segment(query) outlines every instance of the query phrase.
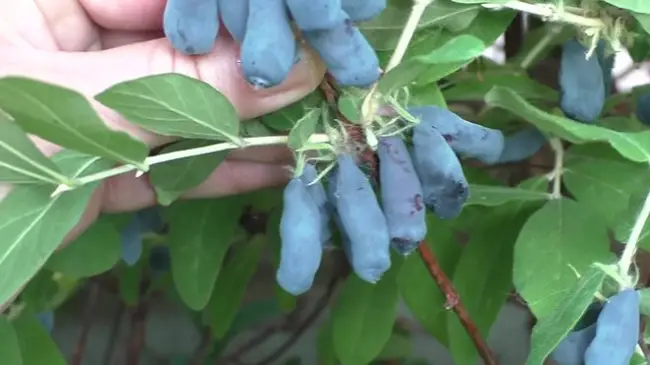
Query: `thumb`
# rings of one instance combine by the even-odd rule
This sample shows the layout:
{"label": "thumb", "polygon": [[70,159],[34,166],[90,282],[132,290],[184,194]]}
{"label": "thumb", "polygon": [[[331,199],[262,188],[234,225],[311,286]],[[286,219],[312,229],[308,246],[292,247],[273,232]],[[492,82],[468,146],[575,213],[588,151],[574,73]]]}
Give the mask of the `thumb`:
{"label": "thumb", "polygon": [[128,132],[154,147],[169,140],[140,129],[128,123],[118,115],[92,100],[95,95],[117,83],[146,76],[173,72],[199,79],[211,85],[221,92],[233,105],[242,120],[253,118],[276,110],[299,100],[314,90],[320,82],[325,72],[323,64],[314,52],[305,48],[301,50],[300,59],[285,82],[277,87],[263,90],[256,90],[242,77],[239,65],[239,47],[230,37],[219,37],[215,43],[214,51],[205,56],[187,56],[175,51],[164,38],[130,44],[101,51],[85,52],[52,52],[29,49],[15,49],[3,51],[3,67],[0,71],[0,76],[18,75],[56,84],[73,89],[87,96],[111,128]]}

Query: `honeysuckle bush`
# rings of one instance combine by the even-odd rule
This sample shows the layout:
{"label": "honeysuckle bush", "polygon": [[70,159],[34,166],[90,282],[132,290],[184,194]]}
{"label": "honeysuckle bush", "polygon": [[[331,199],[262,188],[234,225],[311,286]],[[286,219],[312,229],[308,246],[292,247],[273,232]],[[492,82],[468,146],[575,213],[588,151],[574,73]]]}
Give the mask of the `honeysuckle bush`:
{"label": "honeysuckle bush", "polygon": [[[385,105],[399,111],[407,106],[432,105],[449,108],[466,119],[507,133],[533,126],[550,138],[546,148],[522,163],[487,166],[470,159],[462,160],[471,195],[457,219],[441,220],[429,213],[426,244],[455,288],[480,336],[484,339],[514,289],[536,318],[527,365],[541,365],[581,319],[588,308],[626,288],[639,288],[641,315],[650,313],[645,283],[639,281],[648,268],[635,266],[635,256],[650,249],[648,229],[644,224],[650,213],[650,137],[642,99],[650,90],[643,85],[628,92],[608,92],[598,119],[587,124],[567,117],[560,108],[561,97],[571,90],[554,90],[556,74],[539,81],[528,71],[555,58],[553,51],[576,38],[590,55],[602,46],[607,57],[626,49],[638,64],[650,54],[650,2],[623,0],[543,2],[460,0],[392,0],[378,18],[359,24],[359,28],[374,47],[386,72],[376,85],[366,89],[340,88],[338,102],[332,103],[320,89],[300,101],[276,112],[241,123],[228,99],[207,84],[176,74],[157,75],[116,84],[94,98],[141,128],[179,139],[151,156],[145,144],[125,134],[108,129],[84,97],[74,91],[28,78],[8,76],[0,80],[0,180],[14,186],[0,204],[0,303],[7,303],[0,324],[3,364],[30,365],[35,351],[50,364],[66,363],[45,328],[58,307],[98,275],[117,279],[122,300],[134,308],[162,293],[179,301],[210,334],[207,359],[216,359],[239,333],[267,319],[242,299],[266,251],[277,265],[280,242],[278,228],[282,206],[282,188],[215,199],[178,200],[181,195],[202,183],[231,150],[249,146],[288,145],[302,164],[306,155],[315,156],[322,178],[335,159],[336,147],[348,139],[342,117],[364,128],[369,148],[377,148],[373,137],[394,120],[379,112]],[[479,355],[473,342],[419,256],[393,256],[391,268],[376,285],[363,282],[342,264],[318,274],[339,283],[327,304],[332,313],[320,330],[318,345],[319,364],[363,365],[387,359],[400,364],[430,363],[426,359],[412,360],[411,333],[396,324],[398,302],[401,298],[424,329],[448,349],[457,365],[475,365]],[[57,252],[57,247],[79,220],[92,194],[104,178],[131,171],[146,174],[157,195],[159,209],[123,214],[105,214],[71,244]],[[500,65],[482,55],[511,26],[518,13],[542,20],[525,33],[518,52]],[[274,316],[293,312],[297,299],[276,287]],[[42,155],[26,135],[36,135],[65,148],[50,158]],[[335,245],[323,255],[335,259],[341,250]],[[631,363],[645,364],[639,347]],[[577,90],[585,95],[584,103],[590,103],[589,90]]]}

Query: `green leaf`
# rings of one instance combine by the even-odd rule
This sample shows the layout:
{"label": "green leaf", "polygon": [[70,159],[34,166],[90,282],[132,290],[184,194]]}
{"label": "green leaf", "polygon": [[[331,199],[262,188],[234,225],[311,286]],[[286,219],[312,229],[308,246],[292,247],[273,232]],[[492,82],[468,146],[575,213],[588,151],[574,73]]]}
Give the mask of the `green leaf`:
{"label": "green leaf", "polygon": [[650,171],[646,165],[632,162],[624,159],[607,145],[599,144],[577,145],[570,148],[566,155],[563,176],[563,182],[576,200],[584,207],[603,220],[609,226],[620,221],[621,216],[627,211],[631,195],[635,192],[646,188],[650,183]]}
{"label": "green leaf", "polygon": [[122,299],[125,304],[132,307],[138,305],[140,298],[140,285],[143,272],[143,268],[140,262],[133,266],[122,266],[119,276],[119,292]]}
{"label": "green leaf", "polygon": [[[515,245],[514,256],[513,281],[518,291],[527,302],[531,310],[538,319],[542,319],[550,315],[558,303],[573,286],[578,279],[575,272],[582,274],[595,262],[604,262],[610,258],[609,240],[606,228],[595,220],[589,211],[574,201],[567,199],[558,199],[549,202],[530,217],[522,229]],[[539,275],[543,272],[550,275]]]}
{"label": "green leaf", "polygon": [[305,114],[296,122],[288,136],[288,146],[292,149],[296,150],[302,147],[309,138],[316,130],[317,125],[320,119],[322,111],[320,108],[316,108],[309,111]]}
{"label": "green leaf", "polygon": [[450,82],[454,84],[449,88],[445,89],[443,93],[446,101],[482,101],[487,93],[495,86],[502,86],[513,90],[527,100],[536,99],[557,102],[559,97],[557,91],[528,77],[525,73],[517,70],[508,68],[504,69],[485,70],[480,72],[459,72],[450,77]]}
{"label": "green leaf", "polygon": [[608,143],[627,159],[639,162],[650,162],[650,131],[639,133],[621,133],[595,125],[586,125],[560,116],[549,114],[531,105],[514,91],[501,87],[494,87],[486,96],[486,104],[503,108],[534,124],[540,129],[577,144],[590,142],[603,141]]}
{"label": "green leaf", "polygon": [[640,297],[640,311],[643,315],[647,316],[650,315],[650,288],[645,288],[638,290]]}
{"label": "green leaf", "polygon": [[397,333],[393,333],[381,352],[376,358],[376,360],[391,360],[409,358],[411,357],[413,350],[413,342],[409,336],[402,334]]}
{"label": "green leaf", "polygon": [[211,297],[205,310],[213,335],[216,339],[220,339],[224,337],[231,325],[237,313],[239,306],[242,301],[249,282],[256,270],[259,261],[267,240],[265,236],[261,235],[251,237],[250,241],[238,243],[231,248],[232,254],[221,271],[214,286]]}
{"label": "green leaf", "polygon": [[332,321],[328,321],[320,327],[318,332],[316,345],[317,347],[317,356],[319,365],[337,365],[337,359],[335,351],[333,342],[332,327]]}
{"label": "green leaf", "polygon": [[[413,58],[429,53],[431,49],[437,48],[459,35],[455,33],[442,31],[439,36],[429,36],[423,41],[409,48],[405,61],[382,77],[379,83],[379,91],[385,94],[400,87],[413,84],[422,85],[433,83],[463,67],[472,60],[430,65],[419,62]],[[497,12],[487,11],[481,11],[468,28],[464,29],[463,34],[471,35],[481,40],[484,45],[491,45],[500,37],[513,19],[516,13],[511,11],[501,11]],[[475,6],[463,6],[470,9]],[[433,6],[439,2],[435,1]]]}
{"label": "green leaf", "polygon": [[243,208],[241,195],[218,199],[191,200],[175,203],[165,210],[165,214],[168,219],[170,228],[168,237],[172,264],[171,271],[178,294],[188,307],[197,311],[203,309],[208,303],[225,255],[234,237]]}
{"label": "green leaf", "polygon": [[[403,6],[394,2],[389,2],[388,6],[376,17],[369,21],[360,23],[359,28],[364,34],[375,50],[393,50],[397,44],[400,34],[406,23],[410,13],[410,6]],[[443,25],[450,22],[453,18],[458,19],[466,15],[471,15],[466,19],[471,22],[480,8],[476,5],[471,6],[456,4],[448,0],[437,0],[427,7],[418,24],[417,29],[423,29]],[[458,29],[458,26],[451,26]]]}
{"label": "green leaf", "polygon": [[[93,192],[98,186],[100,182],[95,182],[64,193],[53,198],[49,197],[55,188],[50,186],[16,186],[0,203],[0,234],[3,243],[0,247],[0,303],[4,303],[40,269],[68,233],[79,221]],[[75,178],[83,174],[98,172],[110,168],[112,163],[97,157],[88,156],[77,152],[64,150],[54,156],[53,160],[63,172]]]}
{"label": "green leaf", "polygon": [[143,162],[148,154],[148,147],[143,143],[122,132],[117,132],[108,128],[93,109],[85,97],[75,91],[47,83],[20,77],[6,77],[0,79],[0,108],[12,116],[15,121],[25,132],[36,135],[63,147],[86,153],[91,155],[104,157],[113,161],[125,162],[145,169]]}
{"label": "green leaf", "polygon": [[547,200],[551,197],[549,193],[538,191],[534,191],[518,188],[514,188],[502,186],[476,185],[470,185],[470,197],[465,205],[498,206],[514,201],[538,202]]}
{"label": "green leaf", "polygon": [[75,240],[63,249],[53,254],[45,265],[50,270],[75,278],[82,278],[94,276],[109,270],[117,263],[120,257],[121,250],[119,233],[111,222],[105,219],[101,219],[97,221]]}
{"label": "green leaf", "polygon": [[650,14],[650,3],[644,0],[602,0],[614,6],[634,12],[646,14]]}
{"label": "green leaf", "polygon": [[[517,210],[510,210],[504,207],[500,210],[491,210],[490,218],[480,226],[469,232],[470,239],[459,260],[453,276],[453,282],[458,294],[477,328],[482,338],[487,338],[489,331],[505,302],[511,288],[512,278],[513,247],[520,229],[527,218],[527,214],[523,214]],[[477,362],[478,355],[473,342],[456,316],[452,316],[448,321],[449,341],[449,349],[456,364],[473,364]]]}
{"label": "green leaf", "polygon": [[153,132],[164,135],[198,139],[225,140],[237,143],[239,139],[239,118],[234,108],[225,96],[205,82],[175,73],[149,76],[116,84],[94,97],[96,100],[119,113],[131,122]]}
{"label": "green leaf", "polygon": [[0,181],[15,184],[40,183],[62,184],[69,183],[68,178],[63,175],[58,168],[52,161],[42,154],[21,128],[0,111]]}
{"label": "green leaf", "polygon": [[[398,283],[401,295],[411,312],[422,326],[443,345],[447,345],[448,341],[447,330],[448,311],[444,309],[446,299],[427,270],[419,255],[414,254],[405,258],[398,276]],[[448,222],[437,219],[433,214],[427,214],[427,224],[428,230],[426,243],[435,255],[442,270],[451,278],[462,251],[462,246],[459,241],[456,232]],[[465,219],[469,211],[465,209],[458,220]]]}
{"label": "green leaf", "polygon": [[18,319],[13,322],[14,328],[17,336],[22,357],[22,365],[66,365],[67,363],[56,344],[35,316],[24,313]]}
{"label": "green leaf", "polygon": [[439,47],[428,53],[414,58],[416,61],[427,64],[439,64],[461,62],[469,61],[481,55],[486,48],[486,46],[483,41],[471,35],[463,34],[449,40]]}
{"label": "green leaf", "polygon": [[[647,193],[647,185],[643,190],[643,192],[635,194],[629,197],[627,209],[618,216],[613,225],[614,231],[615,239],[623,243],[627,242],[637,219]],[[637,242],[638,247],[648,251],[650,248],[650,225],[646,223],[641,232]]]}
{"label": "green leaf", "polygon": [[394,259],[390,270],[375,284],[364,282],[355,275],[350,275],[342,287],[332,310],[332,328],[333,342],[336,353],[342,365],[364,365],[370,363],[382,350],[390,338],[392,331],[396,314],[399,295],[396,278],[399,272],[399,262]]}
{"label": "green leaf", "polygon": [[[226,150],[208,154],[179,159],[160,164],[153,165],[149,173],[150,181],[156,191],[158,202],[162,205],[168,205],[177,199],[186,192],[198,186],[206,180],[224,160],[230,151]],[[212,141],[198,140],[183,140],[166,147],[161,150],[160,154],[174,152],[194,148],[198,148],[214,144]]]}
{"label": "green leaf", "polygon": [[531,349],[525,365],[542,365],[547,357],[557,346],[561,341],[575,326],[593,300],[596,293],[599,289],[605,277],[604,271],[594,268],[590,268],[583,273],[582,277],[557,295],[553,306],[546,317],[538,318],[538,322],[533,329],[531,339]]}
{"label": "green leaf", "polygon": [[2,344],[0,347],[0,358],[5,364],[18,365],[22,365],[23,363],[22,357],[16,332],[11,324],[6,317],[0,315],[0,343]]}
{"label": "green leaf", "polygon": [[31,278],[23,290],[20,295],[21,302],[25,304],[27,308],[34,312],[44,312],[53,309],[53,299],[59,291],[59,284],[54,280],[52,271],[46,270],[40,270],[35,276]]}
{"label": "green leaf", "polygon": [[[650,35],[650,15],[648,14],[633,13],[631,14],[638,22],[638,23],[643,30],[648,34],[646,35]],[[645,40],[638,40],[636,41],[635,42],[635,46],[638,42],[639,43],[645,44],[646,50],[647,48],[647,41]]]}
{"label": "green leaf", "polygon": [[281,133],[291,130],[298,120],[304,116],[306,110],[317,107],[322,100],[322,98],[320,90],[316,90],[301,100],[271,113],[259,117],[260,122],[271,129]]}

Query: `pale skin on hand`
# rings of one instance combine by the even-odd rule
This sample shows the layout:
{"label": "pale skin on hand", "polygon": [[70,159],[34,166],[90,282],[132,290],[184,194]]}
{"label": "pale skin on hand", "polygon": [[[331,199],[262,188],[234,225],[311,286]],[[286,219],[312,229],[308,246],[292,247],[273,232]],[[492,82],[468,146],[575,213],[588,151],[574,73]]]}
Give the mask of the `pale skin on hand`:
{"label": "pale skin on hand", "polygon": [[[253,118],[276,110],[301,99],[317,87],[325,72],[322,62],[309,50],[302,49],[300,63],[296,65],[285,83],[275,88],[259,91],[255,90],[242,78],[237,61],[239,47],[222,27],[213,52],[204,56],[188,57],[174,51],[162,34],[162,15],[166,0],[36,0],[26,1],[0,0],[0,55],[0,77],[11,75],[28,77],[71,88],[87,96],[89,100],[96,94],[117,83],[154,74],[174,72],[199,79],[212,85],[230,100],[242,120]],[[292,163],[292,153],[284,146],[266,146],[233,151],[202,185],[185,194],[184,198],[214,197],[235,194],[284,184],[290,176],[285,166]],[[80,222],[68,235],[62,244],[68,243],[82,232],[103,212],[133,211],[155,204],[155,194],[145,178],[135,179],[133,172],[107,179],[94,194]],[[172,141],[169,137],[160,136],[134,126],[109,109],[91,101],[99,114],[110,128],[127,132],[146,143],[153,148]],[[59,151],[60,147],[33,136],[38,148],[49,156]],[[0,183],[0,200],[8,193],[11,187]]]}

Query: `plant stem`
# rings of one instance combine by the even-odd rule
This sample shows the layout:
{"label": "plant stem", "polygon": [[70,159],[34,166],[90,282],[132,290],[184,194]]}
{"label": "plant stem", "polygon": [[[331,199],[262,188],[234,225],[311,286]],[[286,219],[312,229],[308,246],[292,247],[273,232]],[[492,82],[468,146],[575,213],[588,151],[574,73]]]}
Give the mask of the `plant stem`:
{"label": "plant stem", "polygon": [[[434,0],[414,0],[409,17],[402,31],[395,49],[383,73],[387,73],[393,69],[401,63],[405,55],[411,40],[415,32],[425,10]],[[375,119],[377,108],[377,96],[378,81],[372,87],[364,100],[362,107],[362,120],[365,122],[371,122]]]}
{"label": "plant stem", "polygon": [[[253,137],[243,139],[243,145],[237,144],[230,142],[226,142],[195,148],[167,153],[149,157],[145,160],[145,164],[148,166],[185,158],[198,156],[222,151],[231,149],[244,148],[254,146],[285,144],[288,143],[288,136],[267,136],[263,137]],[[78,186],[101,180],[127,172],[137,170],[137,167],[132,165],[123,165],[112,169],[93,174],[74,180],[74,183]],[[325,143],[329,141],[329,137],[324,134],[312,134],[306,143]],[[55,196],[72,188],[60,186],[52,196]]]}
{"label": "plant stem", "polygon": [[554,167],[552,172],[550,176],[553,180],[553,187],[551,197],[553,199],[560,199],[562,196],[561,190],[561,186],[563,170],[564,148],[562,142],[559,138],[553,138],[550,140],[550,144],[555,154],[555,158]]}
{"label": "plant stem", "polygon": [[548,19],[553,22],[562,22],[587,27],[604,28],[605,24],[599,18],[589,18],[567,12],[563,9],[558,7],[553,4],[532,4],[516,0],[515,0],[502,4],[483,4],[483,7],[492,9],[507,8],[518,11],[536,15]]}
{"label": "plant stem", "polygon": [[528,69],[533,63],[537,57],[553,40],[561,32],[562,26],[556,25],[551,27],[550,31],[543,36],[541,40],[534,45],[521,61],[519,65],[521,69]]}
{"label": "plant stem", "polygon": [[648,192],[642,207],[636,219],[618,263],[619,271],[620,275],[624,278],[628,277],[630,268],[632,265],[637,248],[638,242],[646,222],[650,216],[650,192]]}

